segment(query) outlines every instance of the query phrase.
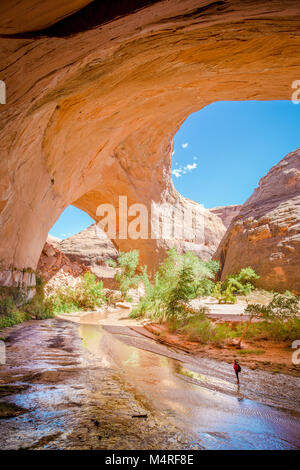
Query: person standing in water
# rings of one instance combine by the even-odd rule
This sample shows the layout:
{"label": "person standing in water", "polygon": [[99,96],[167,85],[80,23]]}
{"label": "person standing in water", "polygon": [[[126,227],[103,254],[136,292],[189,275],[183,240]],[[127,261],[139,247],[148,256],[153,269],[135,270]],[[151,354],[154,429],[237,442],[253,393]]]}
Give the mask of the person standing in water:
{"label": "person standing in water", "polygon": [[233,367],[237,378],[237,384],[239,384],[239,373],[241,372],[241,368],[237,360],[235,360],[234,363]]}

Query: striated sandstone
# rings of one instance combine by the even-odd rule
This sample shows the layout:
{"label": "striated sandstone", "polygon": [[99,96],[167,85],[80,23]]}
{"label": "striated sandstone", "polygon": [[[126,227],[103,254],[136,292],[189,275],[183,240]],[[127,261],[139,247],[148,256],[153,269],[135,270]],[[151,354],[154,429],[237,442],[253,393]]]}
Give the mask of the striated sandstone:
{"label": "striated sandstone", "polygon": [[114,286],[113,279],[116,270],[106,263],[110,259],[116,259],[117,255],[117,250],[111,241],[103,233],[103,238],[99,238],[96,230],[96,226],[94,223],[93,225],[73,236],[61,241],[57,247],[63,253],[71,260],[87,266],[89,270],[99,278],[103,280],[105,288]]}
{"label": "striated sandstone", "polygon": [[232,222],[215,256],[221,260],[221,275],[223,280],[228,274],[236,272],[249,265],[253,267],[261,277],[257,282],[257,286],[266,289],[270,288],[279,291],[291,290],[300,294],[300,278],[299,274],[300,260],[300,148],[288,154],[261,179],[258,187],[242,207],[238,215]]}
{"label": "striated sandstone", "polygon": [[53,247],[58,247],[59,244],[62,240],[60,238],[53,236],[49,234],[48,233],[47,239],[47,243],[50,243],[48,244],[55,246]]}
{"label": "striated sandstone", "polygon": [[229,226],[233,218],[235,218],[239,213],[241,209],[242,205],[231,205],[229,206],[222,206],[209,209],[210,211],[211,212],[221,218],[222,221],[226,228],[226,230]]}
{"label": "striated sandstone", "polygon": [[51,0],[51,5],[43,0],[28,0],[24,1],[14,0],[2,0],[0,6],[0,15],[1,19],[0,34],[8,34],[8,35],[30,31],[33,31],[46,28],[67,17],[91,2],[93,0]]}

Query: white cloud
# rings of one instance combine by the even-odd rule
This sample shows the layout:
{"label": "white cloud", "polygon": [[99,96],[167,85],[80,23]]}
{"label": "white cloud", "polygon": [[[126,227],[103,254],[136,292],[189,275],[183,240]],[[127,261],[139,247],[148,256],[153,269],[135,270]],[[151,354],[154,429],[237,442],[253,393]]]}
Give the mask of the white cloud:
{"label": "white cloud", "polygon": [[186,165],[186,169],[190,171],[196,168],[197,167],[197,163],[192,163],[194,164],[188,164]]}
{"label": "white cloud", "polygon": [[73,236],[73,233],[69,232],[67,233],[62,233],[61,232],[60,237],[68,237]]}
{"label": "white cloud", "polygon": [[178,169],[174,169],[173,171],[172,169],[172,174],[177,178],[181,177],[182,175],[182,170]]}
{"label": "white cloud", "polygon": [[177,178],[178,178],[187,173],[187,172],[191,172],[193,170],[197,168],[197,163],[192,163],[194,164],[187,164],[186,166],[182,167],[182,166],[178,168],[174,169],[173,169],[171,173]]}
{"label": "white cloud", "polygon": [[188,142],[184,143],[180,146],[184,149],[186,149],[188,146]]}

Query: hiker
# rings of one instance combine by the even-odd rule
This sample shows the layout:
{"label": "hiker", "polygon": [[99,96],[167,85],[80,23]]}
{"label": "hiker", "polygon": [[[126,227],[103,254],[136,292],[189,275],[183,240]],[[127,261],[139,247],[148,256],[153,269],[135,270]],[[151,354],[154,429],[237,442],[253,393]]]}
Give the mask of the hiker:
{"label": "hiker", "polygon": [[235,360],[234,363],[233,367],[237,378],[237,384],[239,384],[239,373],[241,372],[241,368],[237,360]]}

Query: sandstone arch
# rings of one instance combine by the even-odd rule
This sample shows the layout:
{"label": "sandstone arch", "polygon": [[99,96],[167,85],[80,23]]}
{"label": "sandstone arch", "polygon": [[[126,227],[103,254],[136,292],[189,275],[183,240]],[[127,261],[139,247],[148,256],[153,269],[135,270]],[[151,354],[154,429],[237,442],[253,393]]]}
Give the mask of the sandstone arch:
{"label": "sandstone arch", "polygon": [[[10,37],[7,31],[1,37],[1,78],[7,84],[7,105],[1,105],[0,235],[0,262],[3,273],[11,266],[17,269],[35,268],[49,229],[67,205],[74,204],[96,219],[95,208],[102,202],[114,202],[118,194],[127,194],[129,202],[167,201],[171,203],[180,197],[173,187],[170,176],[171,142],[174,134],[189,114],[216,100],[290,99],[292,82],[300,76],[299,54],[300,38],[299,28],[300,8],[298,0],[264,2],[229,0],[216,2],[193,0],[162,0],[129,13],[76,34],[49,35],[45,32]],[[161,248],[150,241],[141,247],[145,263],[156,263]],[[39,29],[55,23],[53,13],[49,11]],[[7,12],[1,11],[4,24]]]}

